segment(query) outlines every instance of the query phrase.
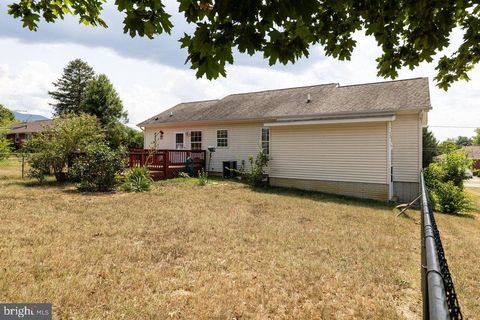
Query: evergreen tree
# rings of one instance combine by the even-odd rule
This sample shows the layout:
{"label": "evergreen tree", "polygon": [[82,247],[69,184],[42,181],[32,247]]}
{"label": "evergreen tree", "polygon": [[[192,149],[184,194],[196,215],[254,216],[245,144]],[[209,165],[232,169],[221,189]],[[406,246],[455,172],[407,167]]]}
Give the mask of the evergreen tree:
{"label": "evergreen tree", "polygon": [[81,108],[84,112],[96,116],[104,126],[117,121],[123,122],[127,120],[127,113],[123,108],[123,104],[117,92],[106,75],[102,74],[94,77],[88,82],[83,94]]}
{"label": "evergreen tree", "polygon": [[438,142],[437,140],[431,131],[427,128],[423,128],[422,142],[423,150],[423,159],[422,157],[423,168],[427,168],[429,164],[433,162],[434,157],[438,155]]}
{"label": "evergreen tree", "polygon": [[56,102],[52,104],[56,115],[72,113],[78,114],[82,112],[82,102],[85,89],[89,80],[93,78],[95,74],[93,68],[91,67],[85,62],[80,59],[76,59],[69,62],[67,66],[64,69],[62,77],[52,84],[56,87],[56,91],[49,91],[49,93]]}
{"label": "evergreen tree", "polygon": [[96,116],[105,131],[107,141],[112,148],[116,148],[127,143],[128,139],[128,133],[123,123],[127,121],[127,113],[123,108],[123,104],[115,88],[106,75],[100,73],[100,75],[93,77],[88,83],[83,96],[82,106],[82,110],[86,113]]}

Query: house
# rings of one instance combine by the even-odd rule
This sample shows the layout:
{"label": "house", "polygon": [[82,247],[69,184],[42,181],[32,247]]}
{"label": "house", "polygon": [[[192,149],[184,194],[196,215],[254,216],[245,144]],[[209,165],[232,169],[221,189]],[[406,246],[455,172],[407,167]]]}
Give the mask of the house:
{"label": "house", "polygon": [[480,170],[480,146],[468,146],[470,147],[465,147],[465,150],[468,158],[472,160],[473,160],[473,169],[475,169]]}
{"label": "house", "polygon": [[7,139],[11,141],[15,148],[19,148],[23,144],[24,140],[29,140],[34,135],[38,133],[51,126],[53,122],[50,118],[46,120],[41,120],[25,122],[17,123],[9,126],[9,130],[7,133]]}
{"label": "house", "polygon": [[225,164],[232,163],[238,167],[248,166],[248,156],[256,154],[260,146],[270,155],[268,171],[270,185],[290,187],[365,198],[407,201],[419,195],[419,179],[422,163],[422,127],[427,124],[427,112],[431,109],[427,77],[403,80],[342,86],[336,83],[229,95],[221,99],[181,103],[139,124],[145,131],[145,147],[154,146],[158,149],[177,149],[208,150],[209,145],[216,148],[207,167],[211,173],[221,173]]}

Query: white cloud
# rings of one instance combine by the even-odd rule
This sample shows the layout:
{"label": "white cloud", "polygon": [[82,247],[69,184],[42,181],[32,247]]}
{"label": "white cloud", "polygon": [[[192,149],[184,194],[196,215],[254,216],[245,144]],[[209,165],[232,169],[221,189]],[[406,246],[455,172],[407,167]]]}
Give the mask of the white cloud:
{"label": "white cloud", "polygon": [[[302,63],[309,66],[296,69],[291,67],[261,67],[237,65],[227,67],[227,77],[212,81],[196,78],[193,70],[187,68],[178,68],[146,60],[122,56],[110,49],[67,43],[26,43],[10,39],[0,39],[0,47],[9,49],[0,51],[0,101],[13,109],[23,109],[49,116],[51,109],[47,92],[52,89],[51,83],[60,76],[67,62],[76,58],[82,58],[92,65],[97,72],[107,74],[119,92],[125,107],[129,113],[131,123],[137,123],[182,101],[187,101],[218,98],[233,93],[335,82],[341,85],[385,80],[377,77],[375,58],[381,54],[373,38],[357,34],[358,44],[351,61],[338,61],[332,58],[325,58],[321,49],[317,47],[312,49],[310,59]],[[472,81],[455,83],[447,93],[439,89],[431,82],[431,96],[433,109],[429,115],[431,125],[480,126],[480,109],[477,104],[480,99],[480,73],[478,69],[471,73]],[[400,78],[427,76],[431,79],[435,76],[434,64],[424,64],[414,70],[401,70]],[[457,129],[431,127],[439,139],[461,135],[472,135],[473,129]]]}
{"label": "white cloud", "polygon": [[52,70],[47,63],[35,61],[29,61],[22,67],[18,69],[7,64],[0,64],[0,91],[1,103],[6,105],[15,110],[27,110],[32,113],[37,113],[46,115],[50,115],[51,108],[48,104],[49,101],[47,92],[52,89],[51,82],[55,80],[58,74]]}

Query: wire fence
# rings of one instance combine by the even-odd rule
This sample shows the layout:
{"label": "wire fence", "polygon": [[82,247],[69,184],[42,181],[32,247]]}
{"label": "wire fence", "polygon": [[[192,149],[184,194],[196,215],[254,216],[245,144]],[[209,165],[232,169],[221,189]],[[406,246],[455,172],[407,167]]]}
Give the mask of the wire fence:
{"label": "wire fence", "polygon": [[0,153],[0,161],[5,160],[16,160],[19,162],[20,166],[20,171],[22,179],[25,178],[27,172],[26,171],[27,159],[27,155],[23,153],[17,153],[14,152],[10,153]]}
{"label": "wire fence", "polygon": [[423,303],[423,319],[463,319],[454,286],[451,274],[449,270],[439,231],[436,224],[434,215],[431,209],[428,193],[425,183],[423,173],[421,175],[421,188],[422,194],[421,213],[421,275]]}

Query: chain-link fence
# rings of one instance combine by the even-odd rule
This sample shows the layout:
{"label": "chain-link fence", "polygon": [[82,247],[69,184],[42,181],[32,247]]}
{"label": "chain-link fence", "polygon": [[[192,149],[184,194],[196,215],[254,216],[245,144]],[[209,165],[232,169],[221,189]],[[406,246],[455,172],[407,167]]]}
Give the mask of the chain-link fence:
{"label": "chain-link fence", "polygon": [[425,185],[423,174],[421,174],[422,201],[421,206],[421,275],[423,303],[423,319],[463,319],[451,275],[449,270],[441,240],[439,231],[436,224],[434,215],[429,202],[428,191]]}

